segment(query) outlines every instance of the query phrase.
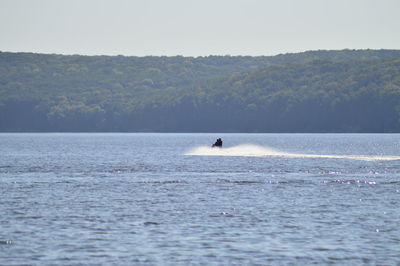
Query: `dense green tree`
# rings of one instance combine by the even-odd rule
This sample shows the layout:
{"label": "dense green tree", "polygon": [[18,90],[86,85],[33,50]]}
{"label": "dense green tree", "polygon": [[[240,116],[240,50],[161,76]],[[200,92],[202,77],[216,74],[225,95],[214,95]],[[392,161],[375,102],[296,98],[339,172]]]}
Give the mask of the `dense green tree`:
{"label": "dense green tree", "polygon": [[201,132],[208,131],[255,132],[400,132],[400,50],[343,50],[339,51],[314,51],[268,57],[232,56],[184,57],[147,57],[56,55],[0,52],[0,131],[150,131]]}

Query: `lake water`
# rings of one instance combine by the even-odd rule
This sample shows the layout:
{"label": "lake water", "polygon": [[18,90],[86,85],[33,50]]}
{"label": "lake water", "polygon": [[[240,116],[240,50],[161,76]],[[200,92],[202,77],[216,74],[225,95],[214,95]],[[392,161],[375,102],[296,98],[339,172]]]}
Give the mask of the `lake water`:
{"label": "lake water", "polygon": [[[400,134],[69,134],[55,133],[51,134],[0,134],[0,265],[52,265],[57,264],[80,265],[159,265],[216,264],[252,265],[323,264],[354,265],[366,264],[399,265],[400,258]],[[208,147],[220,136],[224,142],[223,149]]]}

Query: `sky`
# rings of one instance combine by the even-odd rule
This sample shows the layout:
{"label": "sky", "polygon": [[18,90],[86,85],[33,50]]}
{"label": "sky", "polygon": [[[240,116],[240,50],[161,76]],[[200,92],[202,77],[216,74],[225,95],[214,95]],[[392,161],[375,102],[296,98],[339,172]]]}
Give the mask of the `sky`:
{"label": "sky", "polygon": [[251,55],[251,56],[293,53],[311,50],[368,49],[400,49],[400,0],[0,0],[0,51],[90,55],[165,56]]}

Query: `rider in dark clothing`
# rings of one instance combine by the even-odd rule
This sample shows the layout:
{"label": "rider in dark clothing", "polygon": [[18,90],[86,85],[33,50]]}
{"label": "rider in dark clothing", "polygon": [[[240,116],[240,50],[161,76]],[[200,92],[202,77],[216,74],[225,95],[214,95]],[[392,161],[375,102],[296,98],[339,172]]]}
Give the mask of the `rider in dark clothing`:
{"label": "rider in dark clothing", "polygon": [[214,144],[213,143],[212,147],[222,147],[222,139],[220,138],[218,138]]}

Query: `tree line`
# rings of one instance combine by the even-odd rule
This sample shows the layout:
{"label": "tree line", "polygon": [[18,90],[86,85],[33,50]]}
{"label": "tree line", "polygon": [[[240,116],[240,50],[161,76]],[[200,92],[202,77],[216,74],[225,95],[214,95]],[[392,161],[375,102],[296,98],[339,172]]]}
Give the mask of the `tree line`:
{"label": "tree line", "polygon": [[341,50],[337,51],[312,51],[301,53],[254,57],[249,56],[163,57],[90,56],[0,52],[0,131],[54,131],[77,132],[87,131],[124,132],[400,132],[400,50]]}

